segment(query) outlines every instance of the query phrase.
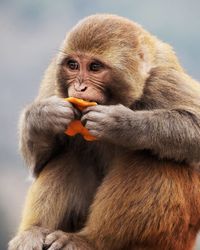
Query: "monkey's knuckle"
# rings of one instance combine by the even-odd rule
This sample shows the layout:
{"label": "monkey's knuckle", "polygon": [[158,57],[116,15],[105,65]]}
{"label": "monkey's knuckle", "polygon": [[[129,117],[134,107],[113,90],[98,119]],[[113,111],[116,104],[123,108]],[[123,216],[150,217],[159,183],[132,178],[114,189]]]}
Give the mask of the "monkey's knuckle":
{"label": "monkey's knuckle", "polygon": [[101,131],[93,130],[89,132],[91,133],[90,134],[95,137],[99,139],[102,139],[103,137],[103,133]]}
{"label": "monkey's knuckle", "polygon": [[53,107],[52,107],[48,104],[43,104],[45,105],[40,105],[42,106],[38,107],[37,115],[38,114],[39,119],[43,119],[45,117],[51,112],[54,110]]}
{"label": "monkey's knuckle", "polygon": [[64,128],[67,124],[68,126],[71,121],[72,123],[73,117],[68,117],[65,119],[64,120],[62,124],[63,127],[64,125]]}
{"label": "monkey's knuckle", "polygon": [[50,241],[54,241],[59,238],[63,236],[64,232],[60,230],[56,230],[58,231],[55,231],[46,236],[46,238],[45,242]]}
{"label": "monkey's knuckle", "polygon": [[45,240],[46,245],[47,244],[50,244],[58,238],[58,237],[55,233],[51,233],[53,234],[48,235]]}
{"label": "monkey's knuckle", "polygon": [[124,108],[124,105],[120,103],[120,104],[117,105],[118,108]]}
{"label": "monkey's knuckle", "polygon": [[72,119],[75,117],[75,114],[73,110],[71,109],[69,110],[68,111],[68,117]]}
{"label": "monkey's knuckle", "polygon": [[88,130],[96,128],[95,127],[95,125],[90,121],[86,121],[85,126]]}
{"label": "monkey's knuckle", "polygon": [[54,242],[49,249],[50,250],[59,250],[63,248],[64,246],[63,242],[59,240],[58,240]]}
{"label": "monkey's knuckle", "polygon": [[75,106],[71,105],[73,104],[68,101],[64,100],[63,100],[63,103],[65,107],[70,107],[71,108]]}
{"label": "monkey's knuckle", "polygon": [[84,120],[88,120],[90,117],[90,115],[88,113],[84,115],[82,119]]}
{"label": "monkey's knuckle", "polygon": [[101,119],[101,121],[99,121],[99,124],[102,129],[108,127],[112,125],[113,121],[112,117],[106,117],[108,116],[104,117],[105,118]]}

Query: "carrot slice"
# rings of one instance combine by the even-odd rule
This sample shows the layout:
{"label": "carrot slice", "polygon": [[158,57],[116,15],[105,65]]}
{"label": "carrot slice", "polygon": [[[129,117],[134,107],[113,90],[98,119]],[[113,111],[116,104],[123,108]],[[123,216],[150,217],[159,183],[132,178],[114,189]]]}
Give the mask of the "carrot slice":
{"label": "carrot slice", "polygon": [[[84,138],[85,140],[90,141],[96,140],[96,137],[92,136],[89,132],[82,124],[80,120],[75,120],[71,122],[65,132],[66,134],[70,136],[74,136],[77,134],[81,134]],[[78,98],[70,97],[68,98],[66,98],[64,99],[72,103],[75,107],[81,111],[85,109],[86,107],[98,105],[97,104],[96,102],[89,102]]]}
{"label": "carrot slice", "polygon": [[92,102],[86,101],[85,100],[73,97],[68,97],[70,98],[66,98],[64,99],[70,102],[75,105],[75,107],[79,109],[81,111],[85,108],[91,106],[96,106],[97,104],[96,102]]}

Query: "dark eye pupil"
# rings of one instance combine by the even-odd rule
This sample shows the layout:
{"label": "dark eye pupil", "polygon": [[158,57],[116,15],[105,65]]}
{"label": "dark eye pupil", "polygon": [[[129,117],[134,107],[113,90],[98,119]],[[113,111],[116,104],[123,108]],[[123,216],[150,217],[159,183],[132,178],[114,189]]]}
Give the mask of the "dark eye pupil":
{"label": "dark eye pupil", "polygon": [[91,63],[90,68],[91,71],[99,71],[102,67],[103,66],[99,63]]}
{"label": "dark eye pupil", "polygon": [[67,63],[68,67],[72,70],[77,70],[79,66],[77,62],[72,60],[69,60]]}

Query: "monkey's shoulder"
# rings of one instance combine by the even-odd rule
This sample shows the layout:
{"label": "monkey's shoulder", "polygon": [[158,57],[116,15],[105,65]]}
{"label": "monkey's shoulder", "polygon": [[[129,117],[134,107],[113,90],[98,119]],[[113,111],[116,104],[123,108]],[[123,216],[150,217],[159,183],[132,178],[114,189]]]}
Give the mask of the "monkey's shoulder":
{"label": "monkey's shoulder", "polygon": [[162,109],[166,109],[183,106],[187,106],[194,107],[199,109],[200,107],[199,103],[200,93],[200,84],[194,80],[188,75],[182,71],[178,71],[172,68],[158,67],[152,69],[150,77],[147,80],[144,87],[142,96],[136,102],[135,101],[131,107],[134,110],[145,110]]}

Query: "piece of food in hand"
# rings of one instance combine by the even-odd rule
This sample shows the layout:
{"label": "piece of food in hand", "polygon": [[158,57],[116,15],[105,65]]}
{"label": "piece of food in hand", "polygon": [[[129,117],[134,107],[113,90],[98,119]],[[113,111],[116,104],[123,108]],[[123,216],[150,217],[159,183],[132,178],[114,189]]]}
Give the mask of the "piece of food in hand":
{"label": "piece of food in hand", "polygon": [[[85,140],[90,141],[96,140],[96,138],[94,136],[90,135],[89,131],[84,127],[80,120],[75,120],[71,122],[65,132],[66,134],[70,136],[74,136],[77,134],[81,134],[84,138]],[[81,111],[86,108],[90,106],[94,106],[98,104],[95,102],[91,102],[80,99],[79,98],[70,97],[64,99],[66,100],[73,104],[77,109]]]}

